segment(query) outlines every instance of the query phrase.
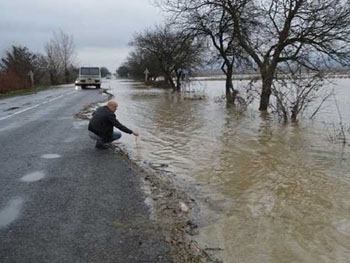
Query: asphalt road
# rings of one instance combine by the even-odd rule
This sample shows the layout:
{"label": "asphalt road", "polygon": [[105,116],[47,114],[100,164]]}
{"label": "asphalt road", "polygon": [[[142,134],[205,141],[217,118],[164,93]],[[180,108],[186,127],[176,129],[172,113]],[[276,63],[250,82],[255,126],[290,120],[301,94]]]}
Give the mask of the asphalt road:
{"label": "asphalt road", "polygon": [[76,120],[74,115],[87,105],[104,98],[99,90],[75,90],[72,85],[29,95],[0,100],[0,263],[31,262],[35,263],[46,262],[100,262],[170,262],[170,249],[159,234],[159,228],[150,218],[150,211],[145,203],[139,176],[116,154],[110,149],[106,150],[95,149],[93,141],[87,135],[87,121]]}

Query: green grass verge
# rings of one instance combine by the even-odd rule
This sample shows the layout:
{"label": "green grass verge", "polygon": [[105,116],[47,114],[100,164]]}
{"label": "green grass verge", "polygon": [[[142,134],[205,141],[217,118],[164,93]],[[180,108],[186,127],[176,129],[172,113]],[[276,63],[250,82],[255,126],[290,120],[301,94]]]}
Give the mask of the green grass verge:
{"label": "green grass verge", "polygon": [[43,90],[48,90],[46,89],[55,88],[52,86],[37,86],[37,87],[22,89],[18,90],[10,91],[4,93],[0,93],[0,99],[1,99],[18,96],[25,95],[33,94]]}

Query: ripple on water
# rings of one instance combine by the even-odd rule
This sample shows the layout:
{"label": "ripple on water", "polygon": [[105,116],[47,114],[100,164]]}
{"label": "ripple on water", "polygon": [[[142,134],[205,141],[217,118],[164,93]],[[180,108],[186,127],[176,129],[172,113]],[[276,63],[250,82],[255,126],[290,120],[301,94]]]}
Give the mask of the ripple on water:
{"label": "ripple on water", "polygon": [[[205,100],[184,100],[182,95],[162,90],[135,88],[130,81],[121,83],[117,81],[111,83],[117,92],[116,97],[123,93],[123,98],[117,112],[118,119],[132,129],[140,129],[141,138],[137,144],[133,136],[123,136],[120,147],[127,152],[129,157],[141,165],[164,171],[183,189],[190,189],[189,195],[196,200],[200,209],[199,242],[203,247],[223,249],[219,256],[224,262],[232,262],[233,257],[238,262],[281,263],[279,262],[338,263],[349,263],[350,246],[349,193],[350,177],[348,171],[350,155],[349,147],[332,146],[327,139],[336,128],[333,123],[339,123],[339,117],[335,108],[328,107],[329,111],[323,113],[311,123],[303,120],[297,125],[283,125],[272,115],[261,115],[255,110],[259,106],[251,104],[252,108],[243,113],[231,108],[225,107],[224,102],[214,100],[224,92],[225,81],[207,81],[202,84],[207,96]],[[350,81],[346,80],[342,85],[339,103],[344,114],[349,111]],[[343,123],[350,123],[349,115],[344,115]],[[244,82],[234,83],[238,86],[248,84]]]}

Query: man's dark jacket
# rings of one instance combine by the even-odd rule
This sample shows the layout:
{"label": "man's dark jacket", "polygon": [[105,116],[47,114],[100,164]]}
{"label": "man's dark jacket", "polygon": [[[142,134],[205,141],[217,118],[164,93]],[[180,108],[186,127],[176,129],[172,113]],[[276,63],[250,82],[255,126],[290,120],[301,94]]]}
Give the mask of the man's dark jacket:
{"label": "man's dark jacket", "polygon": [[113,140],[113,127],[115,127],[126,133],[131,134],[132,130],[129,129],[120,123],[116,118],[116,116],[113,111],[112,111],[106,106],[105,106],[98,108],[93,114],[93,116],[89,123],[88,130],[94,133],[98,136],[101,137],[104,142],[109,142]]}

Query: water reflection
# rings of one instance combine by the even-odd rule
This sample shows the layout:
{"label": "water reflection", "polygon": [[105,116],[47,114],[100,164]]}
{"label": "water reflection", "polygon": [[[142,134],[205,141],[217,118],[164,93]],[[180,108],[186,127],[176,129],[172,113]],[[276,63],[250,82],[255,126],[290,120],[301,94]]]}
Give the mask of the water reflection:
{"label": "water reflection", "polygon": [[[117,115],[121,122],[141,130],[141,141],[136,145],[131,137],[125,136],[121,144],[140,165],[152,163],[166,164],[165,169],[175,175],[181,182],[185,179],[184,190],[190,183],[196,191],[189,193],[201,206],[200,234],[198,238],[204,247],[221,248],[217,255],[225,262],[348,262],[350,253],[350,240],[349,167],[349,147],[330,144],[324,131],[320,130],[318,123],[290,126],[285,126],[275,121],[271,115],[261,116],[254,111],[242,116],[233,109],[225,107],[224,103],[214,103],[213,94],[222,94],[223,83],[212,81],[207,86],[208,100],[185,100],[183,95],[161,90],[151,90],[129,82],[116,82],[114,92],[120,105]],[[328,119],[336,120],[336,116],[328,115]]]}

